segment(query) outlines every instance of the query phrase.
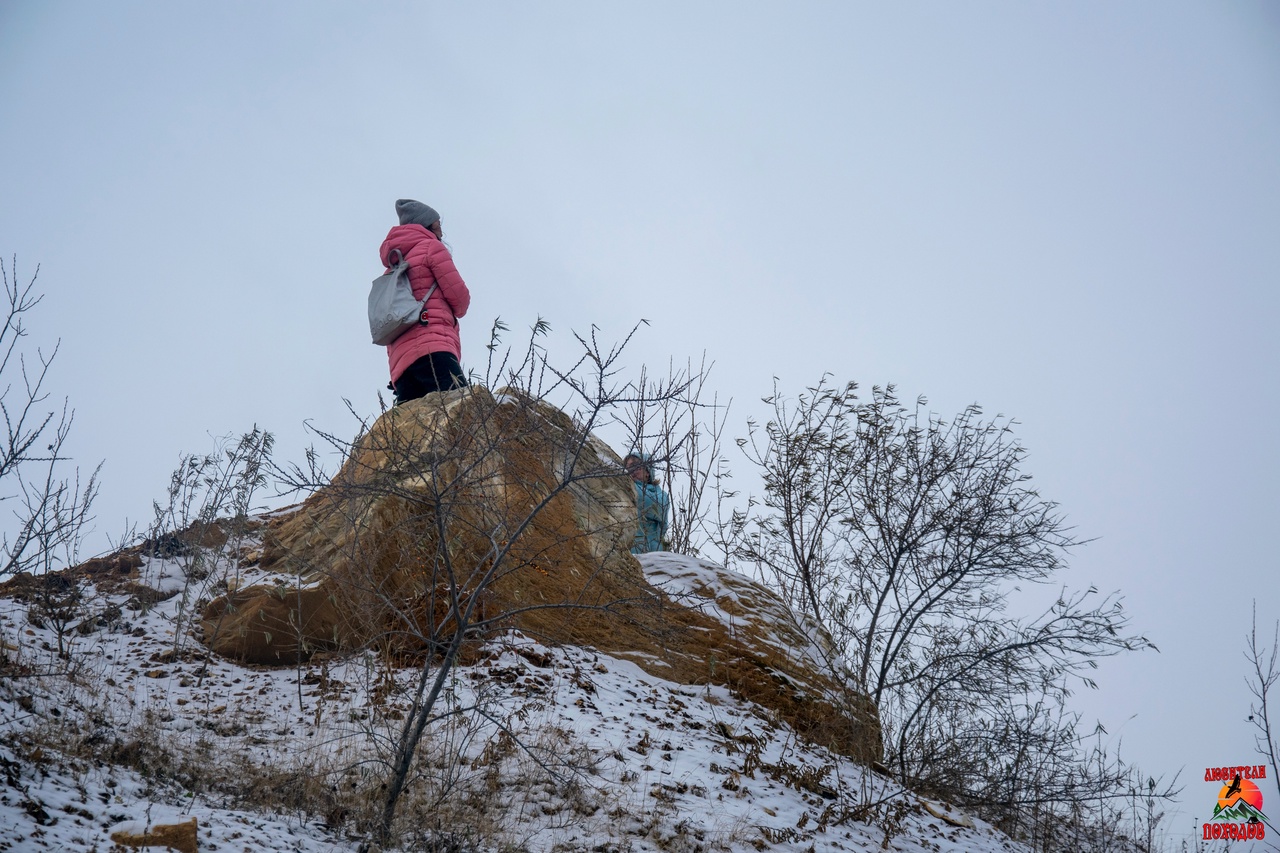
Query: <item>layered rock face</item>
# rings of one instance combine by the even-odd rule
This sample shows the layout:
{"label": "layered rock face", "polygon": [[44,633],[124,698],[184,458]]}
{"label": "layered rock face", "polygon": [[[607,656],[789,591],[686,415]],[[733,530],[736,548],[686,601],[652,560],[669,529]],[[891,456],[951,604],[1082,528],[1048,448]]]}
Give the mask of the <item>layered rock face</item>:
{"label": "layered rock face", "polygon": [[333,481],[298,506],[274,515],[265,529],[261,566],[298,578],[295,584],[238,588],[208,605],[203,615],[204,641],[214,652],[260,665],[296,663],[318,653],[377,647],[388,654],[413,657],[440,653],[463,623],[468,650],[498,631],[516,629],[546,644],[575,644],[628,659],[655,676],[687,684],[722,684],[776,713],[803,736],[865,762],[881,757],[878,717],[869,700],[844,688],[831,672],[829,642],[817,627],[803,624],[767,589],[720,567],[672,555],[645,556],[644,567],[629,552],[637,521],[633,489],[614,453],[556,408],[514,392],[474,388],[433,395],[391,409],[362,437]]}

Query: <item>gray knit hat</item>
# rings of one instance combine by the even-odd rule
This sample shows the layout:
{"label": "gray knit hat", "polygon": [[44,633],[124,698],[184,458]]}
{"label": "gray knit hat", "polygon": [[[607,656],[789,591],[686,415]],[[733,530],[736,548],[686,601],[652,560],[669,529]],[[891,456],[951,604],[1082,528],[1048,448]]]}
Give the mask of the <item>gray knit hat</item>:
{"label": "gray knit hat", "polygon": [[439,213],[429,206],[413,199],[399,199],[394,205],[401,225],[416,224],[429,228],[441,218]]}

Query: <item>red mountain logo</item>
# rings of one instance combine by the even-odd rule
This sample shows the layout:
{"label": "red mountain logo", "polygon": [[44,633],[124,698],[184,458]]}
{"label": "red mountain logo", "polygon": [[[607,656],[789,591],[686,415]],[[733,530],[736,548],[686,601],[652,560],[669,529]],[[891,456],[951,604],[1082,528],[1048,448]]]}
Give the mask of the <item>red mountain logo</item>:
{"label": "red mountain logo", "polygon": [[1226,781],[1219,792],[1212,818],[1203,825],[1203,839],[1248,840],[1265,838],[1266,817],[1262,810],[1264,795],[1252,779],[1266,777],[1266,766],[1262,765],[1225,768],[1211,768],[1206,770],[1205,781]]}

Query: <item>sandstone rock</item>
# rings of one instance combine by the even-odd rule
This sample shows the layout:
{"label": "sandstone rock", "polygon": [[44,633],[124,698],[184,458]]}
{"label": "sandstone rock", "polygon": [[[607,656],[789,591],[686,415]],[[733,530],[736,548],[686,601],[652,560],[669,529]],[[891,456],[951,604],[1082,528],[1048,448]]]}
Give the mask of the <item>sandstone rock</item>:
{"label": "sandstone rock", "polygon": [[[476,598],[477,615],[484,616],[507,609],[547,603],[613,604],[618,598],[609,581],[622,581],[633,599],[643,580],[628,551],[635,521],[632,491],[611,451],[594,440],[586,440],[562,412],[505,392],[497,401],[484,388],[430,395],[388,411],[360,441],[333,482],[290,513],[275,516],[269,526],[260,566],[297,575],[298,586],[242,588],[212,603],[203,616],[207,642],[217,652],[255,663],[290,663],[318,651],[357,648],[379,638],[401,649],[422,646],[421,637],[440,634],[450,589]],[[556,492],[571,462],[577,482]],[[562,615],[544,620],[558,627],[567,621]],[[541,620],[533,615],[526,621],[532,629]]]}
{"label": "sandstone rock", "polygon": [[189,821],[173,824],[155,825],[141,832],[134,832],[127,829],[118,830],[110,834],[110,839],[118,845],[134,848],[153,847],[162,847],[184,853],[198,853],[198,821],[193,816]]}
{"label": "sandstone rock", "polygon": [[[392,655],[434,654],[454,633],[451,596],[484,627],[473,638],[515,628],[547,644],[574,644],[625,657],[655,675],[686,684],[723,684],[780,715],[803,735],[863,761],[880,758],[880,734],[874,707],[839,683],[815,641],[773,594],[743,577],[700,563],[701,590],[668,562],[660,581],[680,587],[670,594],[655,586],[629,551],[636,523],[634,491],[615,453],[554,407],[513,392],[474,388],[428,396],[390,410],[362,437],[331,484],[268,522],[261,567],[297,576],[296,584],[239,588],[212,602],[203,613],[204,642],[221,655],[259,664],[291,664],[320,652],[350,650],[375,645]],[[733,607],[741,611],[737,620],[720,618]]]}

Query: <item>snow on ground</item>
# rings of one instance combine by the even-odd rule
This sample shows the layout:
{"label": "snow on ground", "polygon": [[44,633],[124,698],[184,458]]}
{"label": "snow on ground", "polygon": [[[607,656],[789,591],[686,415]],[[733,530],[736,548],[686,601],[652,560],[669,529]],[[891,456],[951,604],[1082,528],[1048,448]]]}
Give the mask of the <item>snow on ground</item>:
{"label": "snow on ground", "polygon": [[[142,569],[146,582],[176,593],[162,602],[142,602],[136,591],[99,592],[82,583],[87,628],[63,633],[71,661],[59,657],[55,621],[29,618],[27,602],[0,598],[0,638],[24,675],[0,679],[0,850],[108,850],[111,829],[198,817],[201,850],[355,850],[365,841],[341,812],[342,792],[376,801],[383,777],[380,763],[401,726],[419,670],[389,667],[373,653],[322,657],[296,668],[244,667],[207,655],[182,621],[208,592],[185,582],[182,559],[153,559]],[[637,851],[888,851],[946,853],[1024,850],[982,822],[931,803],[935,816],[914,795],[847,759],[807,745],[763,709],[735,698],[725,688],[682,685],[649,675],[633,663],[580,647],[549,649],[514,633],[490,643],[478,660],[456,670],[442,701],[449,708],[480,710],[456,715],[439,724],[422,750],[423,791],[450,792],[451,800],[406,799],[404,814],[454,814],[457,832],[490,849]],[[713,584],[716,571],[694,559],[664,555],[645,564],[651,579],[676,595],[695,596],[726,620],[741,590]],[[309,781],[333,793],[334,814],[306,814],[286,789]],[[239,583],[294,582],[242,568]],[[137,743],[149,744],[172,758],[167,765],[149,756]]]}
{"label": "snow on ground", "polygon": [[[51,754],[20,754],[8,743],[0,745],[0,767],[4,767],[5,785],[0,788],[0,851],[52,850],[57,851],[94,851],[111,849],[110,833],[117,830],[140,831],[148,826],[198,820],[200,850],[247,851],[329,851],[350,849],[351,844],[339,841],[308,820],[226,808],[195,798],[184,798],[179,790],[157,790],[136,772],[90,761],[69,759]],[[10,734],[15,724],[15,705],[9,701],[0,701],[0,726]]]}
{"label": "snow on ground", "polygon": [[775,643],[797,664],[822,670],[838,660],[838,656],[823,630],[806,614],[795,614],[775,595],[751,579],[699,558],[664,552],[639,555],[638,559],[649,583],[661,589],[675,601],[718,619],[728,627],[732,637],[737,626],[746,620],[766,624]]}

